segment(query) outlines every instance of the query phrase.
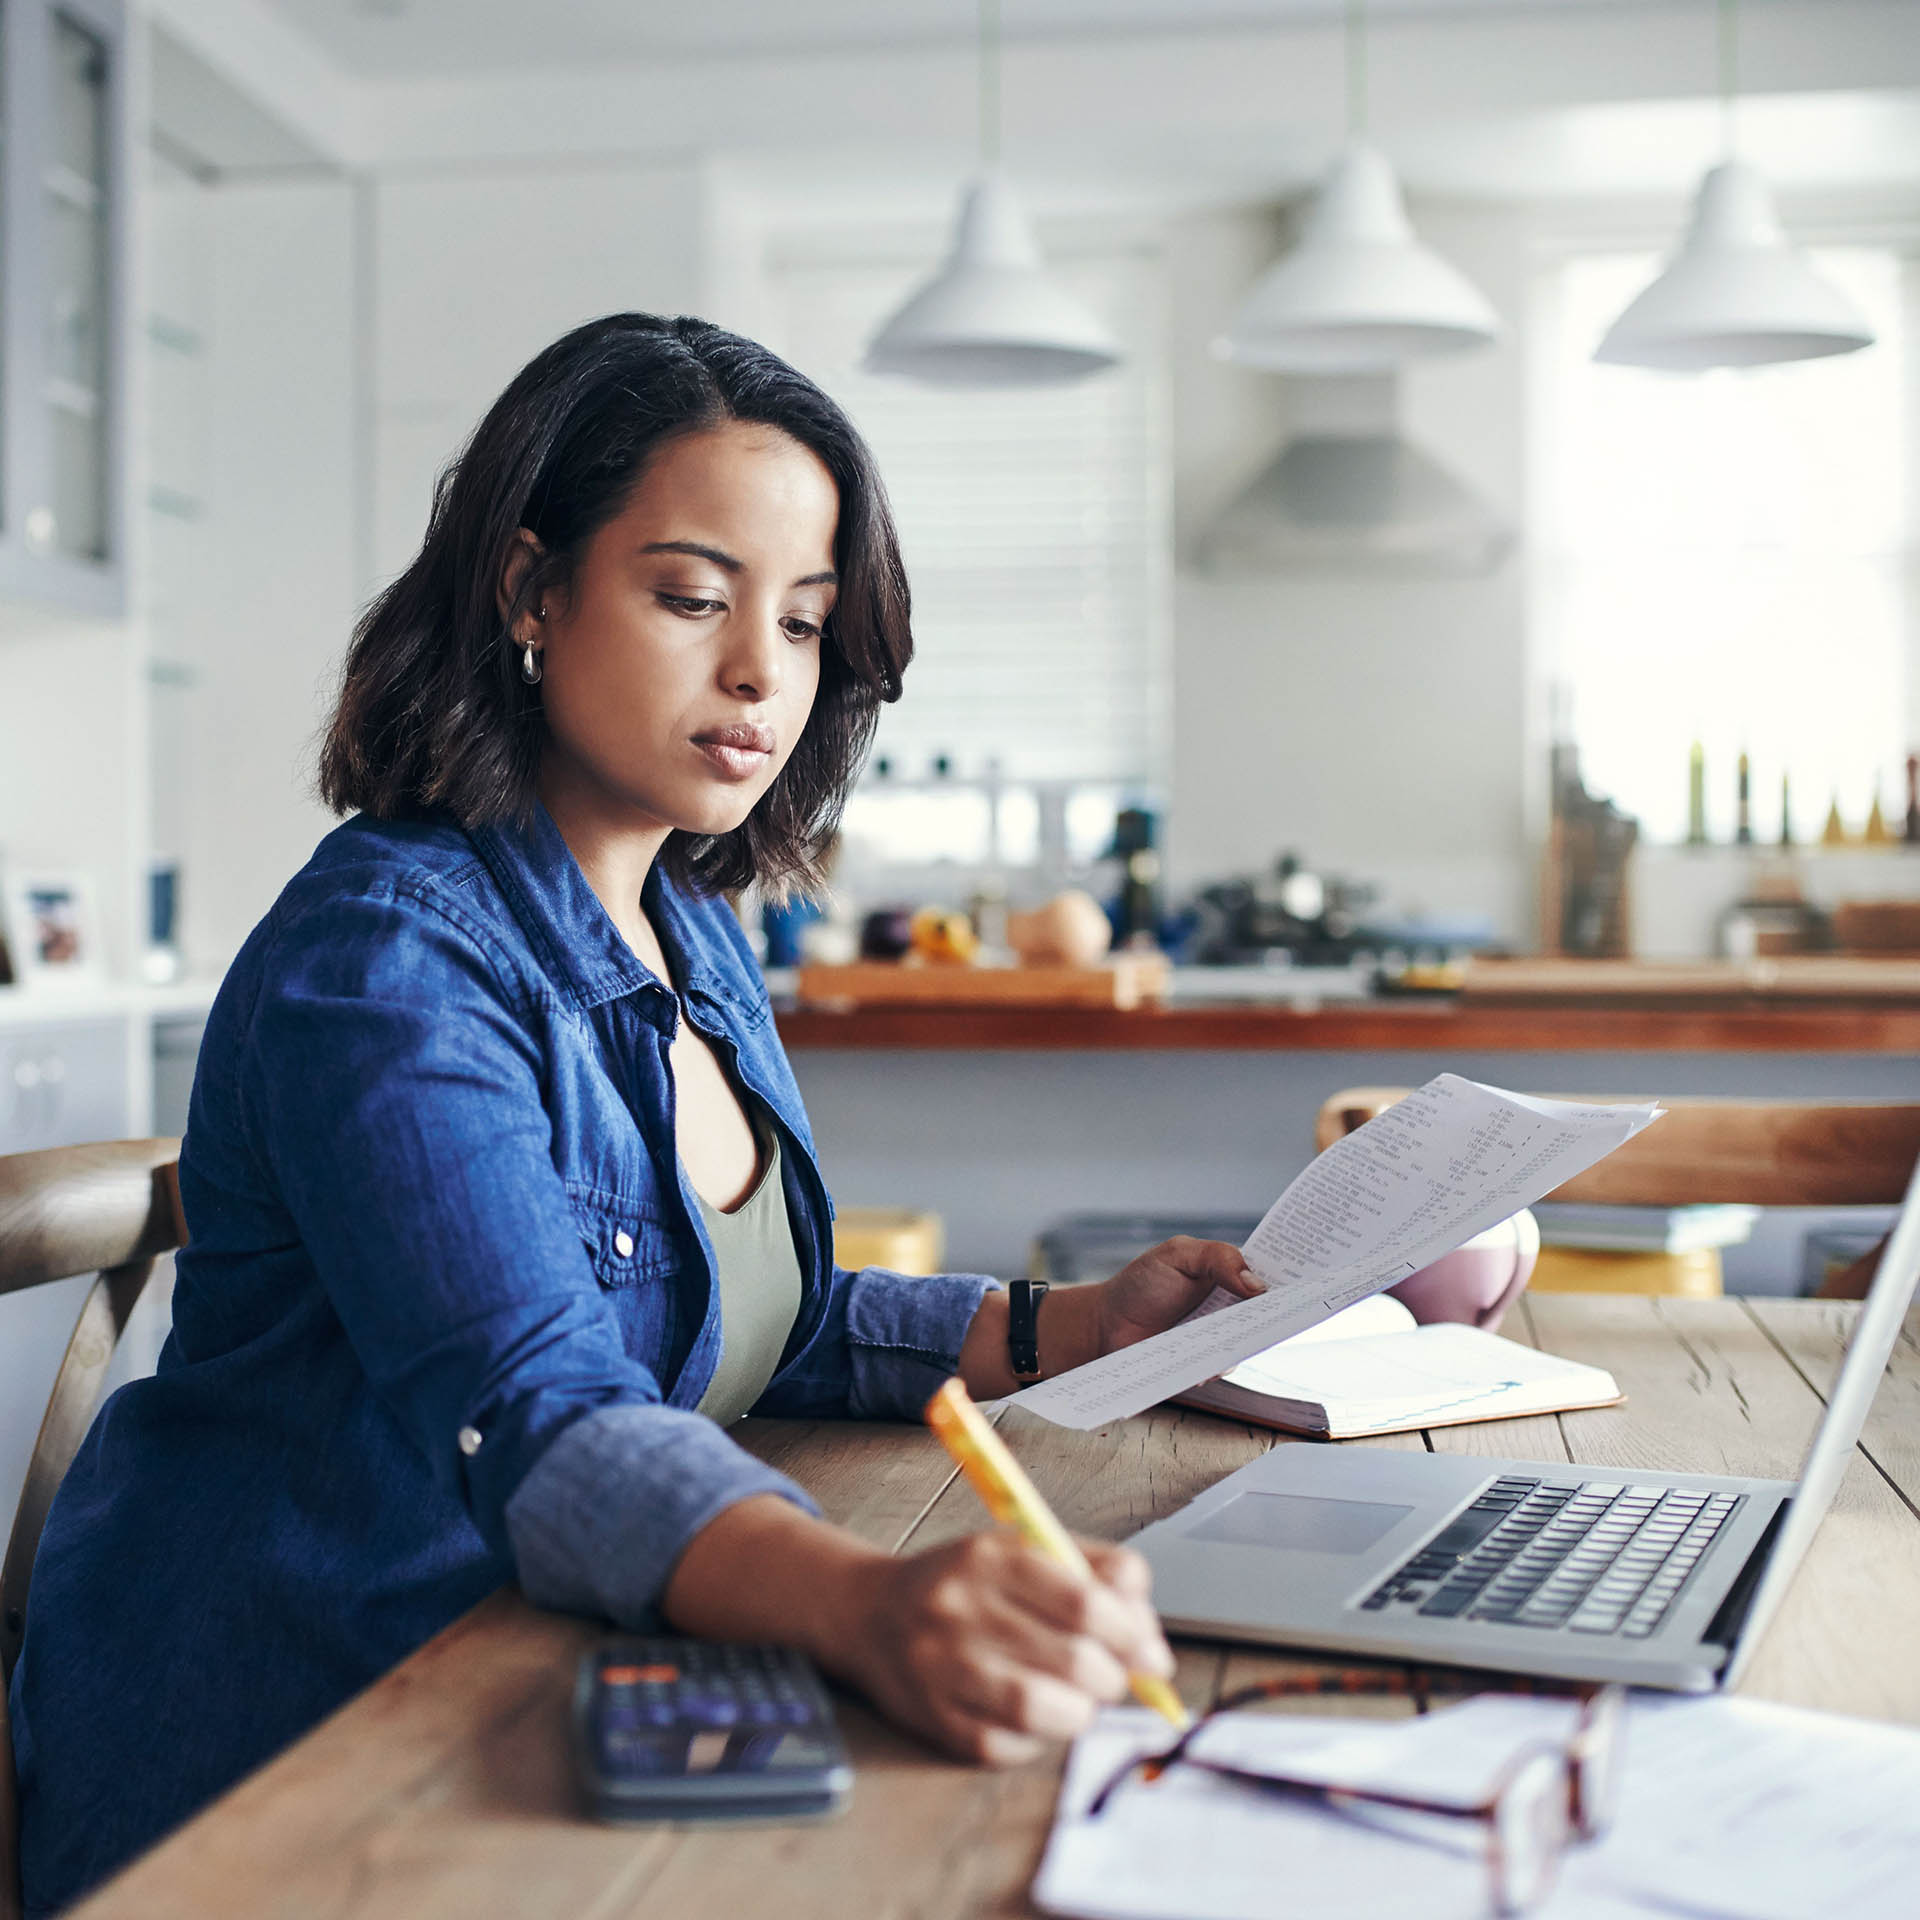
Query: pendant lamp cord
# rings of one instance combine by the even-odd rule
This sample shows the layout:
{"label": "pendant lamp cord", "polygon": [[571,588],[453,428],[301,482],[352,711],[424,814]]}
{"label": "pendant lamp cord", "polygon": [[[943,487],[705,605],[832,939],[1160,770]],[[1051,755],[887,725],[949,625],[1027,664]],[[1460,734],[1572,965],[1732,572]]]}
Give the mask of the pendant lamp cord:
{"label": "pendant lamp cord", "polygon": [[999,167],[1001,151],[1000,0],[979,0],[979,145],[983,172],[991,173]]}
{"label": "pendant lamp cord", "polygon": [[1350,141],[1365,136],[1367,121],[1367,99],[1366,28],[1364,0],[1346,0],[1346,49],[1347,134]]}
{"label": "pendant lamp cord", "polygon": [[1717,75],[1720,111],[1722,159],[1732,159],[1735,151],[1735,115],[1736,111],[1738,39],[1737,0],[1717,0]]}

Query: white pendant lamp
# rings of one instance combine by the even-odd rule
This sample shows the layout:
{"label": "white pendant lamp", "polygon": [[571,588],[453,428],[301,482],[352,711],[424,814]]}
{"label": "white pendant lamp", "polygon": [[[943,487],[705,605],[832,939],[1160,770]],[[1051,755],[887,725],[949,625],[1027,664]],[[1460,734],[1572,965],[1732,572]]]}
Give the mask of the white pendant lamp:
{"label": "white pendant lamp", "polygon": [[1413,359],[1474,349],[1496,339],[1500,325],[1492,306],[1465,276],[1419,242],[1407,218],[1398,184],[1384,155],[1358,141],[1349,144],[1324,180],[1306,216],[1299,244],[1257,282],[1214,351],[1222,358],[1272,372],[1349,373],[1392,370]]}
{"label": "white pendant lamp", "polygon": [[1491,305],[1466,277],[1419,241],[1405,213],[1400,187],[1387,158],[1360,137],[1365,121],[1365,19],[1361,0],[1347,0],[1348,143],[1320,184],[1305,217],[1299,243],[1256,283],[1227,332],[1213,344],[1218,357],[1267,371],[1316,374],[1384,372],[1420,358],[1469,350],[1496,339],[1500,323]]}
{"label": "white pendant lamp", "polygon": [[[1686,234],[1662,272],[1617,318],[1594,353],[1596,361],[1676,372],[1777,364],[1851,352],[1873,344],[1871,326],[1848,298],[1819,275],[1786,239],[1764,178],[1751,166],[1730,157],[1708,171],[1699,188]],[[1720,0],[1721,96],[1729,133],[1734,93],[1734,12],[1732,0]]]}
{"label": "white pendant lamp", "polygon": [[999,140],[998,0],[981,0],[981,125],[982,173],[965,194],[952,250],[939,272],[888,319],[870,343],[864,362],[867,371],[905,376],[928,384],[961,388],[1022,388],[1064,384],[1089,377],[1117,364],[1121,352],[1106,326],[1048,277],[1028,219],[996,165]]}

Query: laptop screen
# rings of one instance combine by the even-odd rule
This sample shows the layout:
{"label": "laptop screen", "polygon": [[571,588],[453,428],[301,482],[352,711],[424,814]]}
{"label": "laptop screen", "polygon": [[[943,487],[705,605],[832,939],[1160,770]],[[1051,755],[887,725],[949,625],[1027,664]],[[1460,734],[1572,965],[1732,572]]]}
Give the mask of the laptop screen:
{"label": "laptop screen", "polygon": [[1723,1679],[1727,1687],[1736,1684],[1767,1626],[1836,1493],[1874,1399],[1920,1279],[1920,1168],[1918,1164],[1830,1396],[1827,1410],[1803,1460],[1797,1486]]}

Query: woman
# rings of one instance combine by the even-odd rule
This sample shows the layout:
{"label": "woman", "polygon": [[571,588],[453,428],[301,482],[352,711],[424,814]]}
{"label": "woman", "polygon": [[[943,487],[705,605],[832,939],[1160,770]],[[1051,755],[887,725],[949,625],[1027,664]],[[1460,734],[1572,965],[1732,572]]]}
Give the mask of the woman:
{"label": "woman", "polygon": [[[1007,1764],[1077,1730],[1133,1669],[1170,1670],[1137,1559],[1096,1548],[1093,1586],[992,1534],[895,1560],[823,1521],[802,1489],[742,1451],[722,1429],[742,1413],[911,1417],[952,1370],[980,1396],[1012,1392],[1005,1296],[986,1278],[835,1271],[828,1200],[759,976],[722,893],[806,883],[911,650],[906,580],[871,457],[834,403],[765,350],[700,322],[623,314],[577,329],[519,374],[441,483],[422,552],[361,620],[321,764],[324,796],[355,817],[328,837],[240,952],[207,1025],[179,1172],[192,1245],[179,1257],[174,1327],[157,1376],[114,1397],[81,1451],[46,1526],[13,1698],[28,1909],[59,1906],[295,1736],[507,1579],[541,1604],[699,1634],[795,1643],[901,1723],[960,1755]],[[1171,1325],[1212,1289],[1257,1290],[1229,1247],[1173,1241],[1102,1285],[1051,1295],[1038,1320],[1041,1367],[1051,1373]]]}

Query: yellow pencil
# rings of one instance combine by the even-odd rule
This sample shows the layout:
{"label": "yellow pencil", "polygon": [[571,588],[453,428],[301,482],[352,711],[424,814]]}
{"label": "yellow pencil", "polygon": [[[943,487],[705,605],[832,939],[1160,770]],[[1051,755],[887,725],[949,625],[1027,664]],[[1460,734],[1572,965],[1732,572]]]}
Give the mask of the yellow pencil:
{"label": "yellow pencil", "polygon": [[[1087,1580],[1096,1578],[1082,1551],[1058,1521],[959,1380],[952,1377],[929,1401],[924,1416],[997,1522],[1015,1527],[1031,1545]],[[1190,1718],[1175,1691],[1163,1678],[1136,1671],[1128,1676],[1134,1697],[1182,1729]]]}

